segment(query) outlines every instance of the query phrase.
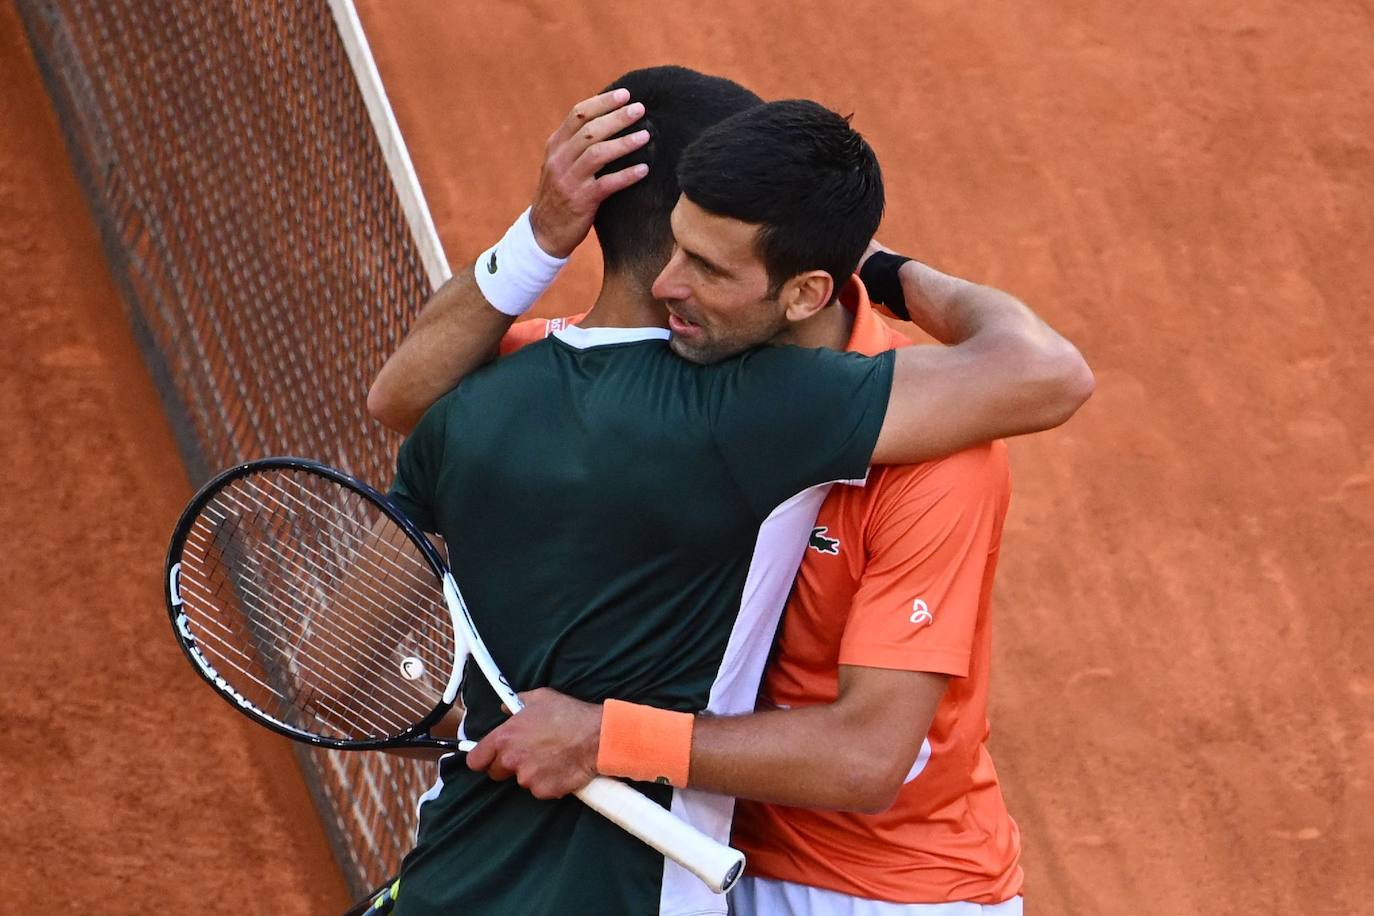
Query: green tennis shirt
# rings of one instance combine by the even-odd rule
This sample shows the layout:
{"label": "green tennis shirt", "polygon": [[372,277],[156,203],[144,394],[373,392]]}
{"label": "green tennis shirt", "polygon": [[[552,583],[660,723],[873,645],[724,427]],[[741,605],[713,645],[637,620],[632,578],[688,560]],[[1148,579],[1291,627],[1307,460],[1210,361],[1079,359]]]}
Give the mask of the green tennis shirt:
{"label": "green tennis shirt", "polygon": [[[742,712],[751,709],[777,620],[827,482],[863,478],[885,413],[892,380],[892,353],[871,358],[819,349],[767,346],[713,366],[698,366],[672,354],[660,329],[566,329],[473,373],[429,410],[400,450],[391,498],[420,527],[443,536],[454,575],[494,659],[518,691],[547,685],[588,702],[616,698],[684,711]],[[449,758],[422,804],[418,844],[405,863],[397,914],[724,914],[724,900],[575,800],[538,801],[517,785],[469,772],[459,758]],[[729,803],[659,786],[636,786],[723,840],[729,836]],[[494,694],[471,664],[463,688],[465,735],[479,738],[504,718]]]}

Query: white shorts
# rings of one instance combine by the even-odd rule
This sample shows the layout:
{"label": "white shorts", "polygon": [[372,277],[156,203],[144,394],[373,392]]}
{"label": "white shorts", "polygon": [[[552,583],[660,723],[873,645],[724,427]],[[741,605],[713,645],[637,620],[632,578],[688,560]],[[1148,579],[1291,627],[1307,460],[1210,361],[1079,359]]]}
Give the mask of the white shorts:
{"label": "white shorts", "polygon": [[855,897],[831,890],[765,878],[745,876],[730,894],[730,913],[734,916],[1023,916],[1023,902],[1020,895],[999,904],[981,904],[965,902],[954,902],[930,904],[900,904]]}

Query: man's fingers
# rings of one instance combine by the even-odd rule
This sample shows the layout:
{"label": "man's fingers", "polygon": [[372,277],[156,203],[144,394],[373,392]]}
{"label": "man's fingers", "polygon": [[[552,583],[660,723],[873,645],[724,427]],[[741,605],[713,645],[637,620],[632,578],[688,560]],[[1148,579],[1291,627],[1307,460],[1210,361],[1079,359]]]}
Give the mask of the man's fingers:
{"label": "man's fingers", "polygon": [[493,761],[495,754],[494,742],[484,738],[467,754],[466,763],[470,770],[481,772],[488,769]]}
{"label": "man's fingers", "polygon": [[499,742],[493,739],[494,732],[481,741],[468,753],[466,762],[469,769],[478,772],[486,772],[489,778],[496,780],[509,779],[513,773],[512,766],[518,766],[518,761],[509,760],[511,753],[502,751],[498,746]]}
{"label": "man's fingers", "polygon": [[626,105],[631,96],[627,89],[619,88],[582,100],[573,106],[556,136],[560,139],[572,138],[583,126],[607,113]]}
{"label": "man's fingers", "polygon": [[638,164],[598,178],[595,182],[597,200],[603,200],[615,193],[638,182],[648,174],[649,168],[646,164]]}
{"label": "man's fingers", "polygon": [[524,787],[537,799],[544,800],[554,800],[565,796],[576,790],[565,789],[561,784],[542,777],[532,775],[528,776],[522,773],[517,775],[517,781]]}
{"label": "man's fingers", "polygon": [[649,141],[649,131],[639,130],[627,135],[597,143],[586,149],[576,161],[573,173],[590,177],[607,164],[644,146]]}
{"label": "man's fingers", "polygon": [[639,103],[633,103],[594,119],[581,126],[579,130],[569,137],[559,139],[552,147],[547,159],[548,163],[557,167],[570,167],[575,165],[588,148],[595,146],[632,126],[644,116],[644,106]]}
{"label": "man's fingers", "polygon": [[594,144],[607,139],[628,128],[643,118],[645,111],[643,104],[635,102],[597,118],[587,124],[576,136],[579,140],[588,144]]}

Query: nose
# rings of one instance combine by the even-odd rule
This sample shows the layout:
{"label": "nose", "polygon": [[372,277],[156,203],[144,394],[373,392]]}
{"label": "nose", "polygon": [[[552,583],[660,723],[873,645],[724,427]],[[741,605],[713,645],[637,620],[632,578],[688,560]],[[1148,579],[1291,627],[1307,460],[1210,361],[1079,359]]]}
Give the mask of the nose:
{"label": "nose", "polygon": [[681,253],[675,251],[673,255],[657,277],[651,287],[651,294],[656,298],[662,301],[681,301],[687,299],[690,294],[690,289],[679,279],[682,275],[681,267],[683,259]]}

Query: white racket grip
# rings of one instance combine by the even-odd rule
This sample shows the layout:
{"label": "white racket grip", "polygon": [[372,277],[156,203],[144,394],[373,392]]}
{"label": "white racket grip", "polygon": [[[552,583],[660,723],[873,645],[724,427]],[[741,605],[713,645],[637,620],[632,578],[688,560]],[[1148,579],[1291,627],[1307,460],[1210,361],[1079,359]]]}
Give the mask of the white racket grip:
{"label": "white racket grip", "polygon": [[728,892],[743,873],[745,857],[740,851],[710,838],[649,798],[624,783],[605,777],[597,777],[575,794],[583,803],[694,874],[718,895]]}
{"label": "white racket grip", "polygon": [[[694,874],[716,893],[726,893],[743,873],[744,857],[741,852],[711,838],[626,784],[604,777],[597,777],[575,794],[584,804]],[[500,671],[480,637],[451,573],[445,573],[442,584],[455,629],[466,648],[492,688],[512,714],[518,714],[523,705]],[[476,744],[468,743],[462,750],[469,750]]]}

